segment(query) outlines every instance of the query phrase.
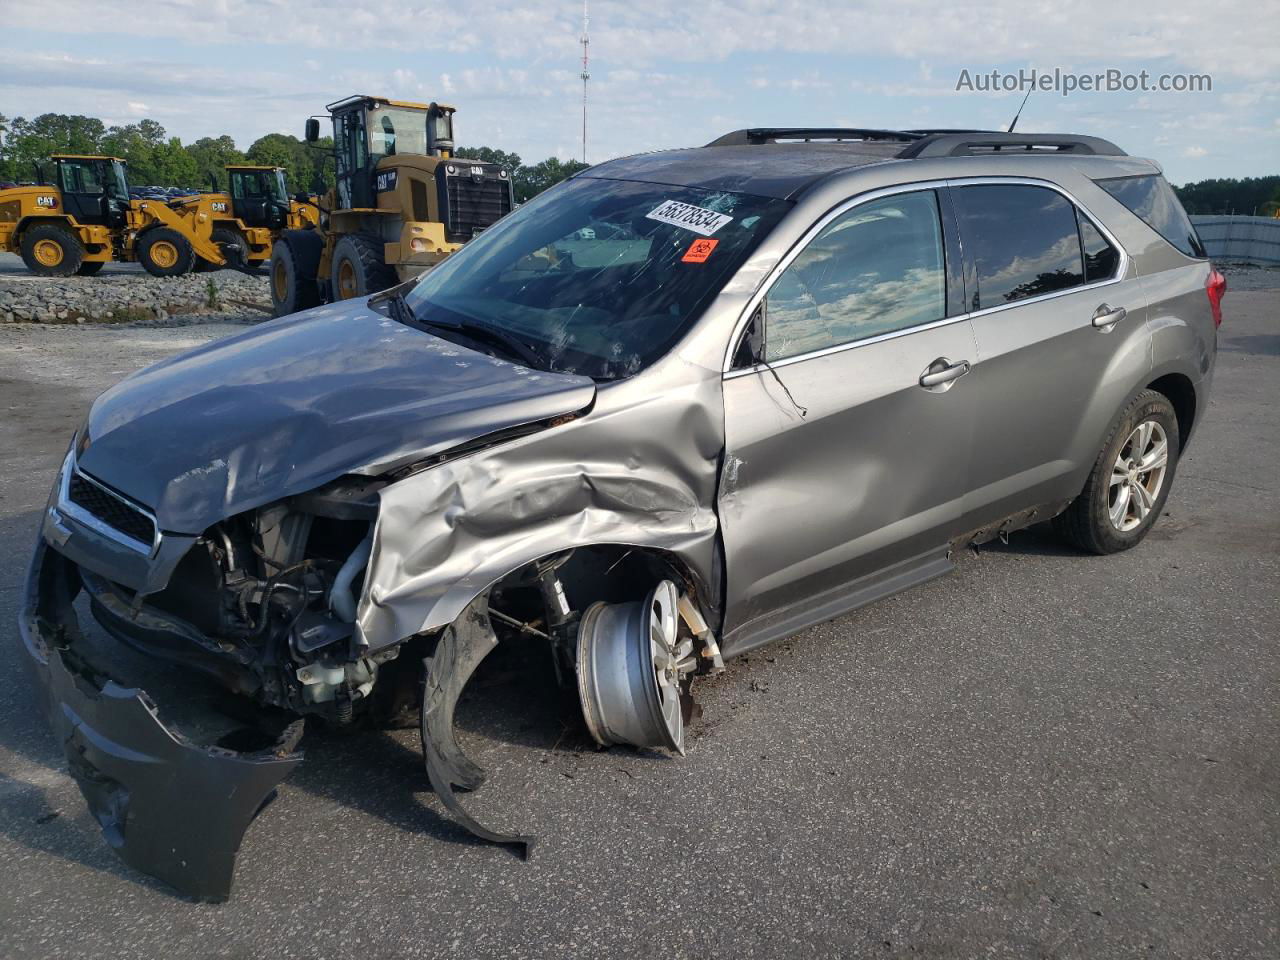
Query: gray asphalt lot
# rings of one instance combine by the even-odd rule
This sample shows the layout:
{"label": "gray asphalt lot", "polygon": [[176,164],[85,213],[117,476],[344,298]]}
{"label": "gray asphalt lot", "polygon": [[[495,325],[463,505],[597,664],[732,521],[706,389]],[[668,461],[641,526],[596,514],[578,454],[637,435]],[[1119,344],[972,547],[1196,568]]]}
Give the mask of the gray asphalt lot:
{"label": "gray asphalt lot", "polygon": [[[1280,289],[1227,293],[1215,392],[1160,523],[1141,547],[1110,559],[1079,555],[1036,528],[964,559],[957,573],[731,663],[727,674],[694,688],[704,712],[692,727],[687,758],[592,748],[570,706],[546,694],[546,670],[517,651],[498,652],[482,667],[461,710],[462,743],[493,775],[467,802],[480,819],[540,836],[530,863],[474,841],[450,823],[428,788],[415,731],[307,736],[308,759],[246,835],[232,901],[219,907],[187,903],[119,863],[100,838],[41,716],[11,641],[0,650],[0,957],[781,957],[1277,957],[1280,944]],[[93,395],[133,367],[235,327],[131,330],[17,327],[0,331],[0,623],[14,624],[24,564],[58,456]]]}

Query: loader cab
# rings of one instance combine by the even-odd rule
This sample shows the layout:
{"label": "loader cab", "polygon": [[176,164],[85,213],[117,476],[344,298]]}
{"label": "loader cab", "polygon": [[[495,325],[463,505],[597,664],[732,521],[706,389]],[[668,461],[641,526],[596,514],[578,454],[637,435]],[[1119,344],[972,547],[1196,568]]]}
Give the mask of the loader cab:
{"label": "loader cab", "polygon": [[264,227],[276,230],[286,227],[290,207],[283,168],[241,165],[227,166],[233,214],[248,227]]}
{"label": "loader cab", "polygon": [[125,225],[130,199],[124,161],[118,158],[99,156],[65,155],[60,154],[51,156],[54,172],[54,183],[61,191],[64,211],[80,224],[119,227]]}
{"label": "loader cab", "polygon": [[[365,96],[354,96],[327,106],[333,125],[337,204],[340,210],[374,209],[377,202],[376,168],[384,157],[402,155],[449,157],[453,150],[453,107],[434,103],[423,104]],[[313,117],[306,125],[306,141],[315,142],[319,137],[319,122]]]}

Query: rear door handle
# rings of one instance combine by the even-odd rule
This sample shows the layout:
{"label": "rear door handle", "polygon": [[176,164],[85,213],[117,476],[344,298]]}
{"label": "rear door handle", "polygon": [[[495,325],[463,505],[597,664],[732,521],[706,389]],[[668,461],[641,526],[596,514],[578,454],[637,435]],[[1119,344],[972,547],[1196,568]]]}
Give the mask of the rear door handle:
{"label": "rear door handle", "polygon": [[940,357],[931,363],[921,375],[918,382],[921,387],[928,388],[934,388],[949,384],[968,373],[971,367],[970,361],[964,360],[953,363],[946,357]]}
{"label": "rear door handle", "polygon": [[1122,307],[1113,308],[1104,302],[1095,311],[1092,318],[1092,325],[1098,328],[1108,329],[1124,319],[1128,311]]}

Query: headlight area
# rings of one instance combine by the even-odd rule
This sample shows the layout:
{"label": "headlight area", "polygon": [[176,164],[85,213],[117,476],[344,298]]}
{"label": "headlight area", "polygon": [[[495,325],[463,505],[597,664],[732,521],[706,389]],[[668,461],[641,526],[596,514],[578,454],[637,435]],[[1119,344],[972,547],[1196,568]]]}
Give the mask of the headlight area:
{"label": "headlight area", "polygon": [[343,726],[368,709],[381,666],[398,655],[398,646],[367,656],[355,629],[356,611],[372,546],[381,480],[343,477],[319,489],[222,520],[199,537],[176,566],[164,590],[142,597],[107,579],[81,570],[94,618],[114,637],[145,653],[181,662],[213,675],[234,692],[293,713],[318,716],[331,723]]}

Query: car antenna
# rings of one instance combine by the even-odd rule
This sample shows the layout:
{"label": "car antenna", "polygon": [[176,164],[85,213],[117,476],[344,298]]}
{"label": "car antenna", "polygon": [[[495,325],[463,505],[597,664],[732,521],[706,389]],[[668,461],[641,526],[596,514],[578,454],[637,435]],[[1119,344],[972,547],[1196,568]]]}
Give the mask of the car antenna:
{"label": "car antenna", "polygon": [[1033,88],[1029,88],[1024,96],[1024,98],[1018,109],[1016,114],[1008,128],[1007,132],[1010,133],[1014,132],[1017,122],[1020,117],[1022,111],[1028,100]]}

